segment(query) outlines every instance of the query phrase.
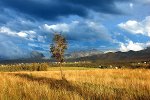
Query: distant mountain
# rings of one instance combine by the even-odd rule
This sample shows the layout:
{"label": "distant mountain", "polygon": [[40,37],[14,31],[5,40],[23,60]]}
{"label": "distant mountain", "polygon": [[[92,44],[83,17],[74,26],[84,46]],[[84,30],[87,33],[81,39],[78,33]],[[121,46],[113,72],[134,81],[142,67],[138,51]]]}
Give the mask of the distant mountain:
{"label": "distant mountain", "polygon": [[103,52],[103,54],[99,54],[90,56],[82,57],[75,60],[79,60],[83,61],[81,60],[96,61],[101,61],[99,62],[108,61],[106,62],[111,61],[111,62],[126,61],[150,61],[150,47],[149,47],[145,49],[140,51],[135,51],[121,52],[122,51],[114,52],[109,52],[104,54]]}
{"label": "distant mountain", "polygon": [[84,57],[91,56],[99,54],[103,54],[103,52],[95,49],[90,49],[92,50],[86,50],[78,51],[66,54],[65,55],[66,58],[77,58]]}

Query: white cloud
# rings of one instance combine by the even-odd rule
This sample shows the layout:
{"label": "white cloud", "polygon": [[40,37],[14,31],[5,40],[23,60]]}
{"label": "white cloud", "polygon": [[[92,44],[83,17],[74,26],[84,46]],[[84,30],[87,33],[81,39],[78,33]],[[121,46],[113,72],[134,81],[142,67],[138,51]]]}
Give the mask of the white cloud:
{"label": "white cloud", "polygon": [[101,24],[95,23],[97,22],[87,21],[86,23],[89,27],[90,28],[94,29],[95,31],[99,32],[103,30],[104,31],[106,31],[106,28]]}
{"label": "white cloud", "polygon": [[17,35],[21,37],[25,38],[29,35],[27,33],[23,32],[18,32]]}
{"label": "white cloud", "polygon": [[112,40],[111,36],[105,27],[100,23],[95,22],[90,20],[85,20],[81,21],[73,21],[69,23],[62,23],[49,25],[45,24],[42,27],[43,29],[47,31],[54,32],[52,31],[57,32],[63,32],[64,35],[67,36],[68,39],[75,40],[88,40],[88,41],[92,40],[96,41],[97,40],[103,40],[110,41]]}
{"label": "white cloud", "polygon": [[1,27],[0,28],[0,33],[6,34],[12,36],[20,37],[25,39],[34,40],[32,39],[36,37],[35,36],[36,32],[32,30],[26,31],[20,31],[18,32],[14,31],[7,27],[3,26]]}
{"label": "white cloud", "polygon": [[27,33],[21,31],[19,32],[12,31],[12,30],[4,26],[0,28],[0,33],[5,33],[9,35],[23,37],[23,38],[27,37]]}
{"label": "white cloud", "polygon": [[28,46],[35,47],[39,47],[37,44],[33,43],[28,43]]}
{"label": "white cloud", "polygon": [[54,31],[59,32],[69,32],[69,25],[65,23],[61,23],[63,24],[50,25],[46,24],[43,26],[45,30],[46,29],[48,31],[52,31],[56,32]]}
{"label": "white cloud", "polygon": [[133,3],[129,3],[130,8],[133,8]]}
{"label": "white cloud", "polygon": [[133,41],[129,40],[126,42],[128,43],[124,43],[120,42],[120,46],[119,50],[123,52],[126,52],[130,50],[137,51],[143,50],[144,49],[149,46],[150,46],[150,42],[144,43],[137,43],[139,42],[134,43]]}
{"label": "white cloud", "polygon": [[18,33],[14,32],[8,28],[4,26],[0,28],[0,33],[5,33],[9,35],[16,35]]}
{"label": "white cloud", "polygon": [[42,36],[38,36],[37,39],[39,42],[43,42],[44,43],[45,42],[45,38],[47,37]]}
{"label": "white cloud", "polygon": [[146,36],[149,36],[150,38],[150,16],[146,17],[144,20],[137,22],[139,21],[132,20],[126,21],[128,22],[118,24],[119,27],[125,30],[134,34],[142,34]]}

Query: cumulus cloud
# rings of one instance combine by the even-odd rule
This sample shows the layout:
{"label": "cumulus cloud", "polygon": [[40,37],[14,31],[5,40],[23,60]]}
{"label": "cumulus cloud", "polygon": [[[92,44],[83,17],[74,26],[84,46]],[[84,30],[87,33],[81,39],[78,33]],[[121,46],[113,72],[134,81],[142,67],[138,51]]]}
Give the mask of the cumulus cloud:
{"label": "cumulus cloud", "polygon": [[28,39],[32,40],[33,39],[35,34],[36,34],[36,32],[31,30],[29,31],[20,31],[18,32],[14,31],[7,27],[3,26],[1,27],[0,28],[0,33],[2,34],[6,34],[12,36],[18,37],[26,39]]}
{"label": "cumulus cloud", "polygon": [[61,23],[63,24],[50,25],[46,24],[43,26],[45,30],[46,29],[47,31],[51,31],[62,32],[69,32],[69,25],[65,23]]}
{"label": "cumulus cloud", "polygon": [[147,16],[144,20],[140,21],[130,20],[124,23],[122,23],[118,24],[119,27],[131,33],[136,34],[140,34],[145,35],[150,37],[150,16]]}
{"label": "cumulus cloud", "polygon": [[150,46],[150,42],[145,43],[141,43],[135,42],[134,44],[134,42],[130,40],[129,39],[127,43],[124,43],[120,42],[120,46],[119,50],[123,52],[126,52],[131,50],[135,51],[139,51],[144,49],[149,46]]}
{"label": "cumulus cloud", "polygon": [[80,40],[85,40],[89,41],[94,40],[110,41],[112,40],[111,36],[108,32],[108,31],[102,24],[95,22],[87,20],[88,21],[73,21],[70,23],[55,24],[49,25],[47,24],[43,25],[43,29],[47,30],[45,31],[58,32],[62,32],[62,34],[64,34],[67,38],[69,40],[80,41],[78,40],[82,41]]}
{"label": "cumulus cloud", "polygon": [[27,34],[24,32],[17,32],[13,31],[10,29],[4,26],[0,28],[0,33],[5,33],[9,35],[17,36],[25,38],[27,37]]}

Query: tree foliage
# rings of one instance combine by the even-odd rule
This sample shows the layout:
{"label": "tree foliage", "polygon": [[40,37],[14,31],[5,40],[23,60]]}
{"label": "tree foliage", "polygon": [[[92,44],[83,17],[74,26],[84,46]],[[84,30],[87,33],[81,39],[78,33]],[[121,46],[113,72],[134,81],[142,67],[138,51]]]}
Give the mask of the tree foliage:
{"label": "tree foliage", "polygon": [[54,36],[53,41],[50,47],[50,51],[52,54],[52,58],[54,58],[61,63],[64,62],[64,55],[65,51],[67,48],[67,42],[65,38],[65,37],[58,33],[54,34]]}

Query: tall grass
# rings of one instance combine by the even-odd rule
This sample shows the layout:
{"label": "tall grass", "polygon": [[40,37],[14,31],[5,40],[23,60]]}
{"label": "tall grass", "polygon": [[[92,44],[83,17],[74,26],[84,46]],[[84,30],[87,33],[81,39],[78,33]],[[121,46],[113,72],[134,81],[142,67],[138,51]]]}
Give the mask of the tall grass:
{"label": "tall grass", "polygon": [[101,69],[97,70],[70,70],[64,71],[66,79],[65,80],[61,80],[59,71],[49,71],[35,72],[37,71],[31,72],[18,72],[0,73],[0,94],[1,100],[55,100],[149,100],[150,94],[150,70],[140,69]]}

